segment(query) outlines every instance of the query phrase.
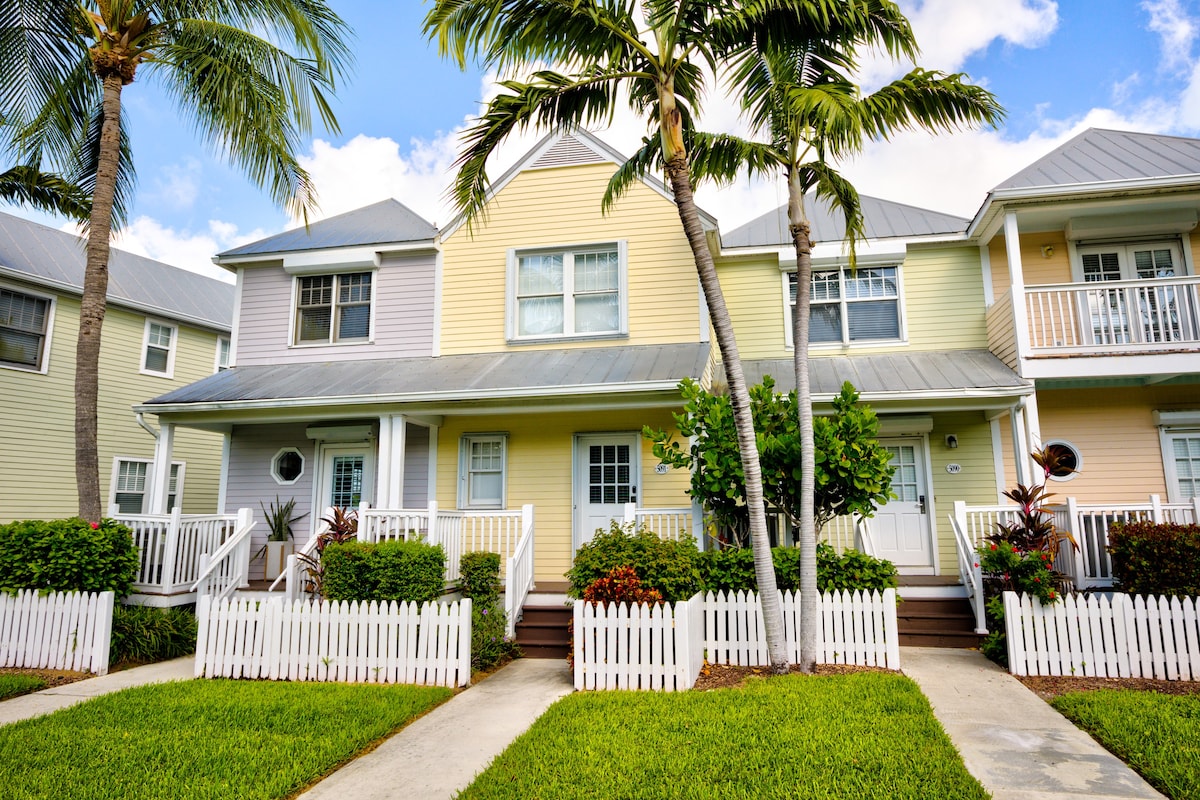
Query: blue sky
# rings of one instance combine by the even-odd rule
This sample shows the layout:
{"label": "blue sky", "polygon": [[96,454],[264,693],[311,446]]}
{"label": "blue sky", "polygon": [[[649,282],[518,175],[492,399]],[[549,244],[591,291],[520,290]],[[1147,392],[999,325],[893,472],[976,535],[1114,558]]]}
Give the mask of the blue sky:
{"label": "blue sky", "polygon": [[[863,193],[970,217],[990,187],[1089,126],[1197,136],[1200,131],[1200,0],[900,0],[921,43],[923,67],[961,72],[995,92],[1008,113],[1001,129],[964,132],[949,136],[904,135],[892,142],[874,144],[843,169]],[[321,193],[321,215],[333,215],[392,195],[440,225],[452,215],[443,200],[459,135],[490,90],[491,78],[476,71],[463,72],[440,58],[419,32],[427,4],[413,0],[329,0],[355,32],[356,63],[349,83],[339,90],[336,110],[342,133],[317,132],[302,153]],[[213,253],[294,225],[266,195],[217,159],[178,117],[148,75],[124,90],[139,178],[133,221],[116,245],[180,266],[220,275],[210,262]],[[729,229],[783,202],[781,186],[743,181],[725,190],[701,190],[698,200]],[[737,110],[724,97],[711,97],[703,122],[709,130],[738,130]],[[600,136],[628,153],[646,130],[640,121],[622,117]],[[899,76],[907,67],[873,60],[864,65],[863,82],[870,87]],[[511,143],[499,156],[492,175],[523,153],[539,136],[531,133]],[[5,210],[61,227],[64,222],[8,206]]]}

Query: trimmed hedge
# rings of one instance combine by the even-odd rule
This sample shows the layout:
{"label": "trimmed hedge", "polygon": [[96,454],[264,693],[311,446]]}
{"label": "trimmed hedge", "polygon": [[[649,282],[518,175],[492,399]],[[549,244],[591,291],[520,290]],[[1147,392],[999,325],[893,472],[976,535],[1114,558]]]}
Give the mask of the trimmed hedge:
{"label": "trimmed hedge", "polygon": [[460,560],[460,590],[463,596],[472,600],[474,604],[489,608],[497,602],[500,592],[500,554],[484,551],[465,553]]}
{"label": "trimmed hedge", "polygon": [[[817,546],[818,591],[823,592],[864,590],[874,591],[897,586],[896,569],[892,562],[875,558],[855,550],[848,550],[840,556],[829,544],[821,543]],[[757,591],[757,580],[754,570],[753,552],[747,547],[705,551],[701,556],[702,590],[716,592]],[[786,591],[799,591],[800,569],[800,550],[792,547],[776,547],[771,550],[778,590]]]}
{"label": "trimmed hedge", "polygon": [[110,665],[122,662],[139,663],[152,663],[176,658],[194,653],[196,648],[198,626],[197,619],[190,607],[170,608],[159,608],[143,606],[128,606],[119,604],[114,607],[110,655]]}
{"label": "trimmed hedge", "polygon": [[325,598],[337,601],[424,602],[438,599],[443,594],[445,554],[442,547],[418,541],[390,541],[377,543],[350,542],[327,545],[322,556],[324,572],[323,593]]}
{"label": "trimmed hedge", "polygon": [[598,532],[591,542],[578,548],[573,567],[566,573],[570,582],[569,595],[581,599],[585,590],[597,580],[606,577],[615,567],[632,566],[645,589],[656,589],[668,603],[686,600],[701,588],[700,553],[692,540],[673,541],[661,539],[652,531],[644,527],[624,526],[614,520],[608,531]]}
{"label": "trimmed hedge", "polygon": [[1156,524],[1144,522],[1126,524],[1116,523],[1110,528],[1108,549],[1113,563],[1113,576],[1120,590],[1127,593],[1174,596],[1200,596],[1200,525]]}
{"label": "trimmed hedge", "polygon": [[110,519],[103,520],[96,527],[81,518],[48,521],[26,520],[0,525],[0,591],[13,592],[23,589],[93,592],[113,591],[118,600],[130,595],[139,565],[139,556],[129,528]]}

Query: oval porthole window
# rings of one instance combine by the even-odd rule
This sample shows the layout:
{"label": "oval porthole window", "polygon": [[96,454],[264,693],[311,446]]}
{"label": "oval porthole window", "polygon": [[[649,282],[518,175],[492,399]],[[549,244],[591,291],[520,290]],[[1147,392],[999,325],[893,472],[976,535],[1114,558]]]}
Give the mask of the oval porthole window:
{"label": "oval porthole window", "polygon": [[1077,448],[1071,443],[1064,440],[1050,440],[1045,443],[1044,452],[1051,457],[1046,464],[1049,469],[1049,479],[1057,481],[1068,481],[1074,478],[1079,472],[1082,466],[1082,458]]}
{"label": "oval porthole window", "polygon": [[284,485],[294,484],[303,473],[304,463],[304,457],[297,448],[283,448],[272,458],[271,469],[272,476],[277,483]]}

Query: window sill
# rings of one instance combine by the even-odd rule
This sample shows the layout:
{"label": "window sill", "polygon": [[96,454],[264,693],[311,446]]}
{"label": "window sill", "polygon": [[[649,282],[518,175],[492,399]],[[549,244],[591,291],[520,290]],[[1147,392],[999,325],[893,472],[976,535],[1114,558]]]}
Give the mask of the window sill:
{"label": "window sill", "polygon": [[43,375],[48,374],[48,366],[45,366],[38,368],[7,363],[0,363],[0,369],[5,369],[32,374],[39,374]]}
{"label": "window sill", "polygon": [[370,339],[333,342],[317,342],[297,343],[289,344],[287,349],[316,349],[344,347],[358,345],[373,345],[374,341]]}
{"label": "window sill", "polygon": [[151,377],[169,379],[173,379],[173,371],[169,372],[162,372],[140,369],[139,374]]}
{"label": "window sill", "polygon": [[509,338],[505,342],[510,346],[535,345],[554,343],[566,343],[599,341],[626,340],[630,338],[628,332],[615,332],[611,333],[587,334],[558,335],[552,336]]}
{"label": "window sill", "polygon": [[[825,351],[829,352],[840,351],[849,351],[857,349],[862,349],[886,347],[906,347],[911,343],[906,339],[883,339],[879,340],[867,340],[850,343],[834,343],[830,342],[816,343],[810,343],[810,351]],[[794,344],[790,342],[785,345],[787,350],[794,350]]]}

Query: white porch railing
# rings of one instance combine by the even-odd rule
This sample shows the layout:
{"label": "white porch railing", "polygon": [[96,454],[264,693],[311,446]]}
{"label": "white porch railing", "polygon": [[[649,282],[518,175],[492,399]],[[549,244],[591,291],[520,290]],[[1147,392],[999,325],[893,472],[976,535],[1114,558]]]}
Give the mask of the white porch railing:
{"label": "white porch railing", "polygon": [[168,595],[186,593],[200,575],[200,556],[205,553],[214,553],[238,527],[238,514],[206,515],[182,515],[177,507],[170,515],[123,515],[114,505],[110,509],[109,516],[131,529],[139,554],[139,566],[133,589],[139,594]]}
{"label": "white porch railing", "polygon": [[983,635],[987,633],[985,602],[983,587],[982,573],[978,560],[977,548],[971,542],[963,528],[959,518],[950,514],[950,521],[955,540],[959,569],[968,597],[971,602],[975,617],[975,633]]}
{"label": "white porch railing", "polygon": [[1106,281],[1090,283],[1028,286],[1025,291],[1032,349],[1065,353],[1123,350],[1133,352],[1177,349],[1200,342],[1200,276],[1133,281]]}
{"label": "white porch railing", "polygon": [[623,524],[635,523],[656,533],[660,539],[679,541],[690,538],[699,543],[702,524],[699,512],[691,507],[661,508],[641,508],[632,503],[626,503],[623,512]]}
{"label": "white porch railing", "polygon": [[533,505],[526,505],[522,507],[521,525],[522,532],[514,553],[507,560],[505,576],[505,592],[506,636],[515,636],[515,626],[522,612],[524,604],[535,583],[534,571],[535,567],[534,548],[535,536]]}
{"label": "white porch railing", "polygon": [[197,592],[197,598],[209,596],[219,600],[228,598],[239,588],[248,585],[251,542],[251,534],[256,523],[251,509],[240,509],[237,518],[235,531],[214,553],[204,553],[199,556],[199,575],[188,591]]}

